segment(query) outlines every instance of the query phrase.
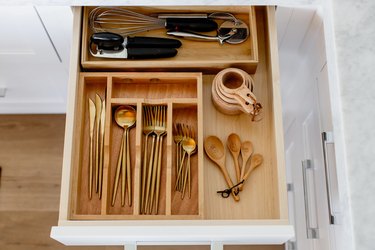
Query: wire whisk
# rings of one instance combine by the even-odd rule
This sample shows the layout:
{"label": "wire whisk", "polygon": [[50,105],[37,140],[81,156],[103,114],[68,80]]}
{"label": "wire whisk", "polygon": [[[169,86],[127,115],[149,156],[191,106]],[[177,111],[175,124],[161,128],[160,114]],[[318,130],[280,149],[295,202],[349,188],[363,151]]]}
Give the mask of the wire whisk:
{"label": "wire whisk", "polygon": [[91,11],[89,15],[89,26],[93,32],[111,32],[119,34],[123,36],[127,36],[131,34],[139,33],[151,30],[165,28],[165,20],[156,18],[141,14],[128,10],[117,7],[97,7]]}

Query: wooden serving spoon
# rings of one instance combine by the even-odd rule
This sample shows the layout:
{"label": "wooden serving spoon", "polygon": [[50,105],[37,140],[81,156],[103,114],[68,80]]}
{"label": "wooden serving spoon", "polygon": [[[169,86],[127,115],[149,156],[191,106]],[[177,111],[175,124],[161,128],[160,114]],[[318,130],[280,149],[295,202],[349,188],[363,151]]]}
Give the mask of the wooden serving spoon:
{"label": "wooden serving spoon", "polygon": [[250,166],[250,167],[245,174],[243,180],[245,180],[246,181],[252,171],[263,163],[263,156],[259,154],[254,154],[251,159]]}
{"label": "wooden serving spoon", "polygon": [[[244,178],[246,166],[249,159],[253,153],[253,146],[251,142],[250,141],[246,141],[241,144],[242,168],[241,166],[241,171],[240,180],[241,182]],[[242,191],[243,189],[243,185],[242,183],[239,187],[239,190]]]}
{"label": "wooden serving spoon", "polygon": [[[233,187],[233,183],[231,180],[227,170],[225,166],[225,150],[224,146],[222,142],[218,137],[214,136],[210,136],[205,139],[204,144],[204,148],[207,155],[219,168],[221,171],[226,181],[229,188]],[[239,202],[240,198],[239,196],[235,194],[234,189],[232,189],[232,193],[234,200]]]}
{"label": "wooden serving spoon", "polygon": [[238,159],[241,151],[241,142],[240,138],[237,134],[233,133],[229,135],[227,139],[227,146],[233,158],[235,167],[237,182],[238,184],[241,180],[241,171],[239,165]]}

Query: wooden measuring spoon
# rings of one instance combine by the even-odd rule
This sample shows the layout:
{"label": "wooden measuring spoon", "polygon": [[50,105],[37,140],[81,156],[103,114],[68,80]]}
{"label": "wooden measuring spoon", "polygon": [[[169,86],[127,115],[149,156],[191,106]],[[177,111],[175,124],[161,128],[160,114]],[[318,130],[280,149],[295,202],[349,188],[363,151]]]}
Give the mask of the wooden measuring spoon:
{"label": "wooden measuring spoon", "polygon": [[251,159],[250,166],[250,167],[245,174],[243,180],[245,180],[246,181],[250,174],[256,167],[260,166],[263,162],[263,156],[259,154],[254,154]]}
{"label": "wooden measuring spoon", "polygon": [[[233,183],[231,180],[227,170],[225,166],[225,150],[224,146],[222,142],[218,137],[214,136],[210,136],[205,139],[204,144],[204,148],[207,155],[219,168],[221,171],[226,181],[229,188],[233,187]],[[239,201],[240,197],[239,196],[235,194],[234,190],[232,190],[232,194],[235,201]]]}
{"label": "wooden measuring spoon", "polygon": [[237,134],[233,133],[229,135],[227,139],[227,146],[233,158],[235,167],[237,182],[238,184],[241,180],[241,171],[239,165],[238,159],[240,155],[241,149],[241,142],[240,138]]}
{"label": "wooden measuring spoon", "polygon": [[[241,166],[241,171],[240,180],[241,182],[244,178],[246,166],[249,159],[253,153],[253,146],[251,142],[250,141],[246,141],[241,144],[242,168]],[[239,187],[239,190],[242,191],[243,189],[243,185],[242,183]]]}

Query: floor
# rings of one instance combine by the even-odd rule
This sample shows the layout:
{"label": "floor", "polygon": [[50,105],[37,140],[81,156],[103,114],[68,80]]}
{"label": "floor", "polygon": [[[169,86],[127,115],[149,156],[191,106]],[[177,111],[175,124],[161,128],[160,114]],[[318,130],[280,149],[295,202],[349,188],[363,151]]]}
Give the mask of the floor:
{"label": "floor", "polygon": [[[69,249],[117,250],[125,248],[119,246],[109,247],[67,247],[53,240],[49,237],[51,226],[57,225],[58,216],[61,170],[62,162],[65,119],[65,115],[0,115],[0,165],[1,169],[0,176],[0,250],[52,250]],[[209,250],[209,246],[191,246],[187,247],[169,246],[149,247],[139,247],[140,250],[149,250],[153,249],[164,250]],[[282,250],[283,246],[227,246],[224,250]]]}

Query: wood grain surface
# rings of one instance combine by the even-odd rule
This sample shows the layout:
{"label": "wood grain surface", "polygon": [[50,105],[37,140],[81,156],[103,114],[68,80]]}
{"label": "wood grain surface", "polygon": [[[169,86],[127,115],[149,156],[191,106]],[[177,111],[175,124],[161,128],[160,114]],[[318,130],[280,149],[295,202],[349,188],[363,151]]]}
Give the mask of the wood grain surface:
{"label": "wood grain surface", "polygon": [[59,203],[64,132],[65,122],[65,115],[0,115],[0,165],[2,169],[2,174],[0,188],[0,250],[29,250],[92,249],[97,250],[114,249],[124,249],[120,246],[112,247],[67,247],[49,237],[51,228],[57,225]]}

